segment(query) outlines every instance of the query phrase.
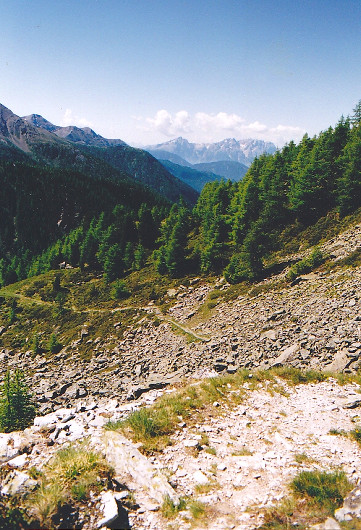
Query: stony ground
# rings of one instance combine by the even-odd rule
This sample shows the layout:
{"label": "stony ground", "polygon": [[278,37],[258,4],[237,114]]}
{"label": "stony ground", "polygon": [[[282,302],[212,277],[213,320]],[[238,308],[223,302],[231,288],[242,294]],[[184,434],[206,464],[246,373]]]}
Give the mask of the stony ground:
{"label": "stony ground", "polygon": [[[122,400],[138,396],[143,392],[212,369],[231,372],[240,367],[267,367],[286,362],[295,366],[340,371],[354,371],[358,369],[361,350],[361,318],[359,297],[361,280],[361,269],[337,269],[337,262],[361,246],[361,226],[356,226],[325,244],[323,250],[332,257],[336,267],[327,272],[317,272],[301,276],[295,285],[284,284],[285,271],[262,282],[248,293],[229,302],[218,303],[213,310],[203,311],[211,292],[226,293],[230,287],[223,280],[211,285],[196,278],[189,287],[182,286],[176,290],[171,288],[168,295],[170,309],[163,315],[154,303],[139,309],[145,316],[134,328],[130,327],[123,337],[117,338],[117,328],[122,312],[114,311],[111,317],[114,327],[114,335],[107,337],[90,337],[86,328],[81,330],[79,340],[66,346],[60,353],[52,357],[33,356],[32,352],[0,350],[0,370],[16,366],[31,374],[29,381],[41,404],[41,411],[46,412],[57,406],[68,406],[89,396],[99,399],[103,396],[111,396]],[[90,360],[79,357],[77,347],[80,340],[93,345],[93,354]]]}
{"label": "stony ground", "polygon": [[[344,434],[330,434],[332,430],[347,433],[360,421],[360,386],[355,384],[339,385],[334,378],[321,383],[290,386],[281,381],[275,386],[265,380],[257,389],[246,391],[242,404],[235,406],[213,404],[214,410],[202,423],[189,426],[180,419],[179,429],[172,438],[172,444],[156,456],[145,459],[130,441],[119,451],[111,440],[111,451],[106,440],[103,427],[108,420],[123,417],[141,404],[120,405],[114,400],[98,406],[95,402],[84,404],[76,409],[59,409],[54,413],[36,419],[33,426],[24,433],[0,434],[0,458],[9,471],[1,486],[1,493],[6,495],[31,488],[34,484],[27,474],[31,467],[41,468],[55,451],[69,442],[89,437],[96,450],[108,455],[110,461],[116,468],[116,483],[123,485],[115,491],[108,493],[113,503],[116,498],[121,505],[129,490],[133,492],[136,503],[132,510],[125,508],[128,527],[139,530],[148,529],[156,530],[200,528],[249,530],[257,528],[261,523],[264,509],[278,502],[288,494],[288,484],[300,470],[344,470],[355,486],[360,477],[361,451],[358,445]],[[189,511],[180,512],[175,519],[166,520],[158,510],[164,495],[170,493],[157,477],[157,472],[168,479],[176,497],[188,497],[206,504],[206,517],[198,522],[193,519]],[[98,526],[104,515],[104,494],[92,495],[90,504],[79,512],[79,527],[89,530]],[[143,404],[152,403],[160,391],[147,395]],[[155,486],[152,491],[148,487],[154,480]],[[128,466],[127,461],[133,461],[133,467]]]}
{"label": "stony ground", "polygon": [[[331,429],[348,432],[354,428],[360,413],[357,409],[345,409],[342,405],[360,398],[358,385],[340,386],[333,380],[317,384],[300,385],[294,388],[284,386],[287,395],[267,391],[267,384],[259,390],[250,392],[244,403],[238,407],[220,411],[222,415],[190,428],[184,426],[174,437],[174,444],[165,450],[153,463],[172,471],[171,481],[179,494],[195,497],[208,505],[210,514],[206,526],[213,529],[235,528],[241,530],[257,528],[262,521],[263,509],[276,503],[289,493],[287,486],[299,470],[328,470],[343,469],[354,484],[360,479],[361,451],[357,444],[344,436],[330,434]],[[138,528],[162,529],[168,527],[156,513],[147,513]],[[184,513],[177,519],[178,527],[184,529],[192,527],[193,521],[187,522],[188,513]],[[205,434],[208,438],[207,446],[201,446]],[[206,451],[213,447],[215,454]]]}

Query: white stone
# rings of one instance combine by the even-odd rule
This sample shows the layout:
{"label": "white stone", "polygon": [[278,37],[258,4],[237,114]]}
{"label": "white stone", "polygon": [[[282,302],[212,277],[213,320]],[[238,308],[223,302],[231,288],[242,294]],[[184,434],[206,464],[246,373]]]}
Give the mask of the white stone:
{"label": "white stone", "polygon": [[185,447],[197,447],[199,445],[199,441],[194,439],[187,439],[183,441],[184,448]]}
{"label": "white stone", "polygon": [[131,475],[138,488],[145,492],[151,499],[161,504],[165,496],[169,496],[175,504],[179,505],[179,498],[168,482],[163,474],[157,470],[145,456],[140,453],[133,443],[117,432],[109,431],[105,431],[102,438],[105,446],[105,451],[107,460],[114,468],[116,476],[124,476]]}
{"label": "white stone", "polygon": [[10,496],[18,494],[23,493],[27,490],[34,487],[37,483],[36,481],[30,478],[27,474],[17,470],[14,470],[6,477],[1,489],[1,494]]}
{"label": "white stone", "polygon": [[58,418],[59,416],[55,413],[51,413],[44,416],[36,417],[35,416],[34,422],[34,426],[41,427],[47,427],[51,425],[55,424],[58,422]]}
{"label": "white stone", "polygon": [[24,453],[8,461],[7,464],[12,467],[23,467],[27,461],[28,460],[28,456]]}
{"label": "white stone", "polygon": [[204,484],[208,483],[208,478],[202,471],[198,470],[193,475],[193,480],[199,484]]}
{"label": "white stone", "polygon": [[97,416],[87,424],[90,426],[95,427],[103,427],[108,421],[108,419],[102,416]]}
{"label": "white stone", "polygon": [[5,462],[12,458],[16,457],[19,453],[18,447],[15,447],[13,433],[0,433],[0,462]]}
{"label": "white stone", "polygon": [[98,522],[97,527],[100,528],[104,526],[106,527],[117,519],[118,515],[118,508],[117,503],[112,492],[110,491],[106,491],[101,493],[102,510],[104,517]]}

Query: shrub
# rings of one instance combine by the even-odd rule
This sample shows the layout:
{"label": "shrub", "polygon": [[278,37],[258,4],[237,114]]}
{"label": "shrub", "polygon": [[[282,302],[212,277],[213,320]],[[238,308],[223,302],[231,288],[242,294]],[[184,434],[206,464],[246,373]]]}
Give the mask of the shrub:
{"label": "shrub", "polygon": [[40,339],[39,334],[35,334],[33,338],[32,345],[32,350],[34,354],[39,354],[41,351]]}
{"label": "shrub", "polygon": [[31,397],[25,384],[23,374],[20,370],[16,370],[12,373],[9,371],[6,373],[0,399],[0,428],[2,432],[10,432],[16,430],[23,430],[31,424],[35,416],[35,407],[31,401]]}
{"label": "shrub", "polygon": [[124,280],[117,280],[114,284],[112,289],[111,294],[112,299],[117,300],[127,298],[130,294],[127,288],[126,284]]}
{"label": "shrub", "polygon": [[353,487],[348,480],[344,472],[337,471],[332,473],[316,471],[303,471],[291,482],[291,488],[297,497],[306,497],[310,503],[325,510],[329,515],[333,514],[334,510],[341,506],[344,498]]}
{"label": "shrub", "polygon": [[307,273],[311,271],[323,263],[325,259],[321,251],[318,247],[315,247],[309,256],[304,258],[298,262],[291,266],[286,276],[289,281],[293,281],[295,278],[301,274]]}
{"label": "shrub", "polygon": [[48,347],[48,351],[52,353],[58,353],[60,350],[62,346],[57,339],[57,338],[56,334],[52,333],[50,336]]}

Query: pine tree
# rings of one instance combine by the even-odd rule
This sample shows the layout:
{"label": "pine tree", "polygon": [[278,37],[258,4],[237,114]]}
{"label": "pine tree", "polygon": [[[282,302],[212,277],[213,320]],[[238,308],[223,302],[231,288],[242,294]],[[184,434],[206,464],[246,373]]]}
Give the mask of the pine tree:
{"label": "pine tree", "polygon": [[353,113],[351,117],[351,122],[353,126],[359,126],[361,123],[361,99],[357,104],[353,110]]}
{"label": "pine tree", "polygon": [[103,274],[105,283],[109,283],[118,278],[123,274],[124,270],[124,263],[122,257],[122,253],[120,245],[115,244],[110,247],[106,254],[104,261],[103,267],[104,275]]}
{"label": "pine tree", "polygon": [[186,261],[186,254],[187,238],[189,227],[189,212],[185,205],[181,203],[180,205],[173,204],[169,215],[163,222],[161,226],[160,248],[153,253],[154,260],[157,271],[162,274],[167,273],[172,276],[176,276],[184,272]]}
{"label": "pine tree", "polygon": [[55,333],[52,333],[50,336],[48,347],[49,352],[54,353],[54,354],[59,352],[62,346],[59,342]]}
{"label": "pine tree", "polygon": [[9,370],[5,375],[3,386],[0,399],[0,427],[3,432],[10,432],[16,430],[22,430],[29,426],[35,417],[35,407],[32,402],[30,395],[24,381],[24,375],[20,370],[16,369],[12,374]]}

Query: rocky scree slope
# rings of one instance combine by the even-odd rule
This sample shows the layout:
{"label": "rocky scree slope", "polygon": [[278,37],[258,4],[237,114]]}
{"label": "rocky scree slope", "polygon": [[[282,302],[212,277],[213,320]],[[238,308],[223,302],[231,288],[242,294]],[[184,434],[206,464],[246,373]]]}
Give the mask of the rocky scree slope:
{"label": "rocky scree slope", "polygon": [[[169,525],[158,510],[164,495],[171,495],[175,503],[180,496],[186,495],[203,503],[205,519],[195,522],[189,509],[181,511],[176,517],[173,528],[190,528],[197,523],[198,527],[250,529],[261,526],[263,510],[278,502],[288,493],[287,485],[299,470],[331,470],[341,467],[355,486],[359,480],[360,451],[356,443],[345,436],[331,436],[330,429],[348,433],[359,420],[359,384],[340,386],[334,378],[318,383],[292,387],[283,382],[277,391],[266,381],[257,388],[244,384],[243,402],[238,406],[214,403],[214,413],[207,413],[202,422],[188,423],[180,419],[179,428],[172,437],[172,445],[156,456],[146,460],[133,444],[117,433],[106,434],[103,429],[108,420],[117,421],[143,405],[151,404],[161,393],[171,391],[160,387],[197,376],[236,372],[238,367],[266,367],[284,365],[333,371],[356,372],[361,351],[359,295],[361,269],[338,268],[336,262],[360,248],[361,228],[359,224],[324,244],[323,251],[331,254],[335,267],[328,272],[316,271],[303,277],[295,285],[284,285],[284,272],[259,284],[233,301],[221,302],[207,312],[203,311],[212,293],[226,295],[231,287],[221,279],[214,285],[195,278],[189,287],[182,286],[168,291],[170,309],[163,315],[153,302],[141,309],[145,315],[136,328],[130,327],[113,349],[114,337],[89,338],[89,331],[84,327],[78,339],[51,358],[34,356],[29,352],[2,350],[0,354],[1,369],[20,367],[30,374],[28,381],[40,403],[40,416],[35,419],[34,426],[23,433],[0,434],[0,453],[4,470],[1,488],[3,495],[21,494],[36,486],[29,470],[33,466],[41,469],[59,446],[89,437],[96,450],[105,455],[111,463],[134,461],[135,467],[118,467],[110,491],[92,494],[89,506],[80,508],[74,515],[82,528],[89,529],[101,525],[112,525],[120,513],[132,528],[164,529]],[[89,341],[94,351],[89,362],[78,355],[79,341]],[[347,503],[331,522],[333,530],[339,528],[337,520],[353,516]],[[142,481],[142,475],[150,482],[160,474],[169,478],[170,484],[158,478],[150,490]],[[131,508],[124,506],[130,490],[136,498]],[[115,331],[121,317],[120,310],[112,313]]]}
{"label": "rocky scree slope", "polygon": [[[196,278],[189,287],[182,286],[168,291],[169,308],[166,314],[161,313],[153,302],[142,308],[135,309],[139,316],[136,326],[129,325],[126,331],[120,335],[116,332],[122,320],[122,311],[112,311],[108,316],[115,332],[98,337],[95,329],[90,332],[84,324],[79,333],[79,338],[66,346],[55,356],[34,356],[32,351],[0,349],[0,370],[19,367],[29,374],[28,382],[41,404],[41,411],[46,412],[56,406],[73,403],[87,396],[110,396],[125,400],[133,399],[148,390],[213,370],[232,373],[240,367],[261,368],[287,364],[299,368],[313,368],[321,370],[355,372],[359,368],[361,349],[361,319],[359,298],[361,274],[360,268],[337,268],[337,261],[361,246],[361,226],[351,228],[324,245],[323,251],[333,255],[335,268],[327,272],[318,271],[302,276],[294,286],[284,282],[284,272],[260,283],[248,293],[228,302],[220,302],[212,309],[207,309],[211,295],[225,296],[231,287],[222,280],[212,285]],[[79,353],[79,346],[85,342],[90,349],[92,358],[85,359]]]}

